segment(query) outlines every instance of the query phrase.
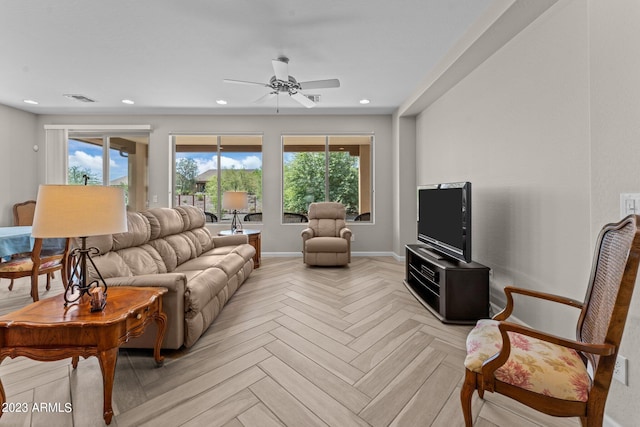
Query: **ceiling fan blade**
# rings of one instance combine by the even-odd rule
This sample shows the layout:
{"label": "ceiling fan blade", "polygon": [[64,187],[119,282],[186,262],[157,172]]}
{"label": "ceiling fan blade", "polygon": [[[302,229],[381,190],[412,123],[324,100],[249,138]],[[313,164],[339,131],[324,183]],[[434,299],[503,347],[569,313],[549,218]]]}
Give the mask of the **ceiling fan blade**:
{"label": "ceiling fan blade", "polygon": [[303,90],[312,89],[332,88],[336,88],[340,87],[340,81],[337,79],[328,79],[324,80],[318,80],[314,81],[298,82]]}
{"label": "ceiling fan blade", "polygon": [[280,59],[272,60],[272,63],[276,79],[287,82],[289,81],[288,66],[288,59],[286,62]]}
{"label": "ceiling fan blade", "polygon": [[264,83],[245,81],[238,80],[226,79],[222,80],[226,83],[242,84],[247,85],[256,85],[264,87],[270,87],[270,86]]}
{"label": "ceiling fan blade", "polygon": [[295,100],[307,108],[311,108],[315,106],[315,102],[311,100],[303,94],[299,92],[294,92],[296,93],[290,93],[290,96]]}
{"label": "ceiling fan blade", "polygon": [[252,103],[256,104],[262,104],[276,96],[276,92],[270,92],[259,98]]}

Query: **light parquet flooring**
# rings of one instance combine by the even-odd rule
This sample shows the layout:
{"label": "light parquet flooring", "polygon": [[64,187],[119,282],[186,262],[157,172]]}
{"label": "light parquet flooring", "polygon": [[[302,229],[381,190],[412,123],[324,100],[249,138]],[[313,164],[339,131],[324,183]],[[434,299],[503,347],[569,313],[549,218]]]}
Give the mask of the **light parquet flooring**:
{"label": "light parquet flooring", "polygon": [[[348,268],[311,268],[304,266],[300,258],[266,258],[232,298],[210,328],[192,348],[165,352],[165,366],[155,369],[150,350],[120,349],[113,394],[114,426],[224,426],[228,427],[313,426],[463,426],[458,397],[464,374],[464,342],[470,327],[442,324],[418,303],[403,286],[404,264],[387,257],[356,257]],[[27,413],[4,413],[0,425],[19,426],[102,426],[102,379],[96,358],[83,359],[74,371],[69,361],[39,362],[21,358],[4,360],[0,367],[0,374],[9,402],[29,404]],[[477,426],[578,426],[576,419],[558,419],[544,416],[508,399],[487,392],[484,402],[475,396],[473,406]],[[8,281],[0,282],[0,314],[4,314],[30,303],[28,279],[17,282],[12,292],[7,291]],[[71,403],[71,412],[33,411],[33,403]],[[62,291],[58,277],[48,292],[41,289],[41,299]]]}

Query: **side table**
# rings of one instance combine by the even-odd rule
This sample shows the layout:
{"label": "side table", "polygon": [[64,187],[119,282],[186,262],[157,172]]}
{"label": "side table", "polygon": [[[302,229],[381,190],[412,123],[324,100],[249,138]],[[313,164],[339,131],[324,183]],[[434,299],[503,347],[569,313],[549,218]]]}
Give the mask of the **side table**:
{"label": "side table", "polygon": [[[94,355],[98,358],[103,378],[103,390],[104,394],[103,415],[106,424],[110,424],[113,415],[112,402],[112,391],[119,346],[133,338],[140,336],[151,321],[155,321],[159,327],[154,348],[154,357],[157,365],[161,365],[164,359],[160,354],[160,348],[166,328],[167,317],[162,311],[162,295],[167,292],[166,288],[109,287],[107,293],[107,303],[103,311],[91,313],[88,301],[81,304],[73,304],[65,308],[63,294],[33,303],[19,310],[0,317],[0,363],[7,357],[13,358],[22,356],[41,361],[54,361],[71,357],[73,368],[76,369],[80,356],[87,358]],[[0,417],[6,396],[0,380]]]}
{"label": "side table", "polygon": [[254,267],[258,269],[260,265],[261,253],[261,230],[249,229],[244,229],[234,233],[230,230],[223,230],[218,232],[218,236],[227,236],[235,234],[243,234],[248,236],[249,244],[255,248],[256,252],[253,258],[254,260]]}

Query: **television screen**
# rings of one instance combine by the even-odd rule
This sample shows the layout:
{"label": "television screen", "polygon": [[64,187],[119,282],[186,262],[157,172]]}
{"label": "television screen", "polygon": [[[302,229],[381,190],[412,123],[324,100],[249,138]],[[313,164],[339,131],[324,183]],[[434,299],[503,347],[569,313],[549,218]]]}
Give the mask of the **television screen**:
{"label": "television screen", "polygon": [[463,261],[471,262],[471,184],[467,182],[460,183],[440,184],[428,186],[422,186],[418,188],[418,240],[430,246],[438,252]]}

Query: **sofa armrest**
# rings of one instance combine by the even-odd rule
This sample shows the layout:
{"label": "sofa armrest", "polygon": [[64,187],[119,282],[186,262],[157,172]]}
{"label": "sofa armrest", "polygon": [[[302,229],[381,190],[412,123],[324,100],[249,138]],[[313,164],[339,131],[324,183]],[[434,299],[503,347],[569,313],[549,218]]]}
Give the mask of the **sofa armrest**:
{"label": "sofa armrest", "polygon": [[242,244],[246,244],[249,242],[248,235],[242,234],[233,234],[235,235],[223,236],[213,236],[212,239],[215,247],[230,246],[237,246]]}
{"label": "sofa armrest", "polygon": [[135,276],[119,277],[113,277],[104,279],[108,286],[126,286],[149,287],[165,287],[171,292],[177,292],[184,295],[186,287],[186,275],[179,273],[167,273],[163,274],[151,274]]}
{"label": "sofa armrest", "polygon": [[[177,349],[183,345],[184,341],[185,304],[186,284],[187,280],[185,275],[181,273],[165,273],[161,274],[150,274],[137,276],[121,277],[113,277],[104,280],[108,286],[166,287],[169,292],[163,295],[163,310],[167,317],[167,328],[163,342],[162,348]],[[132,340],[128,343],[123,347],[144,348],[153,348],[157,331],[155,324],[151,324],[141,337]]]}
{"label": "sofa armrest", "polygon": [[301,234],[303,241],[305,241],[315,236],[314,235],[313,229],[309,228],[304,228],[306,229],[302,230]]}

